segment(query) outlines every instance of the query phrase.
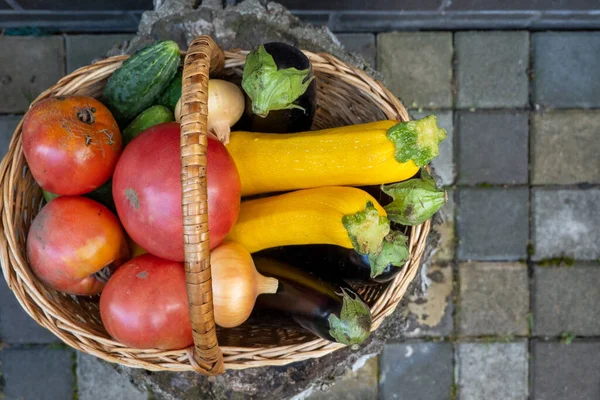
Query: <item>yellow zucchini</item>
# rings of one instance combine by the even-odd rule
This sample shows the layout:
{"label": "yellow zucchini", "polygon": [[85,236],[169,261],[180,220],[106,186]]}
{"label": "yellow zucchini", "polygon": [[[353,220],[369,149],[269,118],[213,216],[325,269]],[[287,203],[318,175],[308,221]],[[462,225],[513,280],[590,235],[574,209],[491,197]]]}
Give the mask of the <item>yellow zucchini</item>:
{"label": "yellow zucchini", "polygon": [[276,134],[245,132],[232,132],[230,141],[227,147],[235,162],[240,176],[243,196],[308,188],[340,185],[359,186],[403,181],[415,175],[421,166],[425,165],[438,154],[440,141],[446,137],[446,132],[438,127],[435,116],[431,115],[421,120],[402,123],[390,120],[350,126],[289,134]]}
{"label": "yellow zucchini", "polygon": [[252,253],[269,248],[290,245],[317,244],[331,244],[354,249],[361,254],[377,254],[381,249],[383,240],[390,231],[390,225],[385,211],[372,196],[362,190],[351,187],[322,187],[291,192],[280,195],[245,201],[241,203],[240,211],[237,223],[230,232],[228,238],[242,244]]}

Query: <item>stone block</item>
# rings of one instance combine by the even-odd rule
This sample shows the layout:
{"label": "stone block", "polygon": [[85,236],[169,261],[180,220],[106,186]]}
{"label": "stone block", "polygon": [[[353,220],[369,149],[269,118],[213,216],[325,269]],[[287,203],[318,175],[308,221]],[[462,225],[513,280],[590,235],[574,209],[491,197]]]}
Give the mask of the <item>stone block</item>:
{"label": "stone block", "polygon": [[590,342],[580,342],[576,340],[569,345],[553,342],[534,341],[532,359],[532,400],[591,400],[600,398],[600,344],[597,340]]}
{"label": "stone block", "polygon": [[524,400],[528,398],[528,353],[526,340],[513,343],[457,343],[456,362],[456,372],[458,384],[458,395],[461,400]]}
{"label": "stone block", "polygon": [[435,343],[430,342],[426,343],[387,343],[382,353],[380,367],[380,388],[379,395],[381,399],[443,400],[451,398],[453,379],[453,369],[452,365],[453,351],[452,344],[444,342]]}
{"label": "stone block", "polygon": [[596,265],[590,265],[586,266],[578,264],[572,267],[536,267],[534,285],[534,331],[536,336],[559,336],[564,333],[586,336],[600,336],[600,289],[600,268]]}
{"label": "stone block", "polygon": [[449,189],[447,190],[448,200],[440,210],[438,213],[442,220],[441,224],[432,226],[432,229],[440,234],[440,240],[435,252],[432,257],[434,262],[448,262],[454,260],[455,250],[456,244],[455,225],[456,206],[454,200],[455,194],[453,190]]}
{"label": "stone block", "polygon": [[527,74],[529,59],[529,33],[525,31],[515,31],[509,32],[491,31],[487,32],[473,31],[456,33],[455,39],[457,66],[457,107],[464,108],[523,107],[528,104],[528,86],[529,82]]}
{"label": "stone block", "polygon": [[553,111],[545,113],[535,113],[532,117],[532,144],[531,149],[532,171],[532,183],[537,185],[550,184],[600,183],[600,133],[598,129],[600,125],[600,112],[596,110],[569,110],[567,111]]}
{"label": "stone block", "polygon": [[528,239],[529,202],[528,188],[460,188],[458,192],[458,202],[457,229],[459,241],[458,246],[458,257],[462,260],[483,260],[494,261],[498,260],[507,261],[525,259]]}
{"label": "stone block", "polygon": [[329,387],[329,385],[325,384],[324,390],[315,390],[305,399],[310,400],[377,400],[378,390],[379,366],[379,357],[376,355],[365,359],[362,367],[353,369],[349,371],[344,375],[336,380],[333,386]]}
{"label": "stone block", "polygon": [[348,51],[356,53],[360,55],[375,69],[376,55],[375,34],[359,33],[341,33],[335,35]]}
{"label": "stone block", "polygon": [[519,263],[501,263],[461,263],[459,267],[459,279],[460,291],[458,311],[459,331],[461,335],[470,336],[485,336],[489,335],[504,336],[526,336],[529,331],[528,325],[529,301],[529,285],[526,265]]}
{"label": "stone block", "polygon": [[105,362],[91,355],[77,352],[77,364],[78,400],[112,400],[116,399],[139,400],[148,400],[148,394],[141,391],[136,387],[124,376],[119,374],[115,369],[111,367]]}
{"label": "stone block", "polygon": [[453,329],[453,322],[452,315],[454,308],[452,294],[453,296],[453,277],[451,265],[443,265],[435,264],[430,266],[427,272],[427,277],[430,283],[425,295],[426,296],[406,294],[405,298],[407,303],[406,310],[406,318],[408,322],[406,333],[407,337],[451,336]]}
{"label": "stone block", "polygon": [[3,391],[5,400],[37,400],[45,399],[52,400],[73,399],[75,380],[73,369],[73,351],[65,348],[49,348],[36,346],[31,348],[25,348],[5,349],[0,352],[0,366],[4,383]]}
{"label": "stone block", "polygon": [[459,177],[457,181],[461,184],[473,185],[485,183],[492,184],[526,184],[528,180],[528,116],[526,112],[512,111],[492,111],[470,112],[465,111],[458,114],[457,124]]}
{"label": "stone block", "polygon": [[542,32],[532,34],[533,79],[532,84],[533,102],[540,105],[558,108],[581,108],[600,107],[600,71],[597,67],[600,63],[600,32],[596,31],[590,32]]}
{"label": "stone block", "polygon": [[108,34],[103,35],[66,35],[66,58],[67,74],[79,68],[89,64],[99,59],[104,58],[105,54],[114,46],[132,38],[134,35]]}
{"label": "stone block", "polygon": [[452,69],[452,34],[448,32],[392,32],[394,33],[380,33],[377,38],[377,67],[383,73],[387,88],[400,98],[407,107],[416,108],[420,107],[429,108],[452,107],[452,93],[451,89]]}
{"label": "stone block", "polygon": [[23,116],[14,116],[11,115],[7,116],[0,116],[0,160],[3,158],[8,150],[10,142],[12,138],[13,133],[15,129],[22,117]]}
{"label": "stone block", "polygon": [[33,100],[41,93],[53,85],[65,74],[65,55],[63,38],[59,36],[31,37],[17,36],[4,36],[0,42],[0,92],[4,95],[0,96],[0,113],[22,113],[26,111]]}
{"label": "stone block", "polygon": [[0,342],[14,344],[54,343],[60,340],[48,330],[39,325],[35,320],[30,317],[18,302],[14,294],[8,287],[3,277],[0,277]]}
{"label": "stone block", "polygon": [[597,260],[600,256],[600,212],[598,212],[600,201],[600,189],[577,190],[573,189],[553,189],[537,188],[532,190],[532,235],[534,250],[533,257],[535,261],[559,257],[569,257],[581,260]]}

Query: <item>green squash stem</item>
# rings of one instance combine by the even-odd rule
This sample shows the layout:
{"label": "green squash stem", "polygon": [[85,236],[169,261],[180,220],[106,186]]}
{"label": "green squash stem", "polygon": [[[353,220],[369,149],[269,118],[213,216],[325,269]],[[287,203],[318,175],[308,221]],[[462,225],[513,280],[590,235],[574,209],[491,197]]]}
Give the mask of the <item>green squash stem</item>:
{"label": "green squash stem", "polygon": [[369,254],[368,258],[371,269],[370,276],[374,278],[380,275],[385,269],[389,265],[400,267],[409,259],[410,255],[407,242],[408,242],[408,238],[400,232],[396,231],[392,231],[387,235],[382,243],[381,250],[378,252],[373,254]]}
{"label": "green squash stem", "polygon": [[402,164],[411,160],[419,167],[423,167],[439,155],[439,145],[447,136],[446,131],[437,125],[437,119],[435,115],[430,115],[420,120],[398,123],[387,130],[387,137],[395,144],[395,159]]}
{"label": "green squash stem", "polygon": [[342,222],[347,231],[354,248],[360,254],[375,254],[381,251],[382,242],[390,230],[389,220],[384,216],[379,215],[378,210],[374,207],[373,203],[369,201],[366,205],[365,209],[350,215],[346,215],[342,218]]}

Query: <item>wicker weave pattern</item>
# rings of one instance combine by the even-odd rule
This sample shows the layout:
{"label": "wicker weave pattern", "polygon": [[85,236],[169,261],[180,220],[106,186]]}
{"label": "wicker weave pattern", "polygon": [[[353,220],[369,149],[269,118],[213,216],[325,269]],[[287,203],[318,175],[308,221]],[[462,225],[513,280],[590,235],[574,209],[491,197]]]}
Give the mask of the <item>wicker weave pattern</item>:
{"label": "wicker weave pattern", "polygon": [[[195,343],[193,348],[171,351],[132,349],[112,340],[103,328],[99,314],[97,298],[77,298],[49,290],[36,279],[27,263],[25,241],[30,224],[42,204],[41,191],[26,168],[21,141],[21,123],[17,126],[7,154],[0,166],[1,196],[0,259],[4,276],[19,302],[29,315],[73,348],[99,357],[107,361],[150,370],[186,371],[195,370],[209,374],[218,374],[224,369],[240,369],[271,365],[283,365],[300,360],[321,357],[344,346],[317,338],[292,327],[245,324],[233,329],[215,329],[212,307],[206,212],[206,135],[206,97],[208,68],[216,75],[223,64],[223,55],[210,39],[203,37],[193,42],[185,62],[182,116],[182,182],[186,267]],[[380,83],[370,78],[362,71],[347,65],[330,55],[305,52],[311,61],[318,83],[318,104],[314,129],[379,120],[386,118],[406,121],[410,118],[401,103]],[[394,310],[417,273],[430,225],[429,221],[409,230],[409,247],[411,256],[402,272],[391,282],[385,285],[358,289],[372,309],[374,331]],[[50,96],[67,95],[99,95],[108,78],[128,56],[117,56],[81,68],[65,77],[38,97],[33,103]],[[225,52],[223,77],[239,82],[247,51]]]}
{"label": "wicker weave pattern", "polygon": [[209,70],[215,73],[221,70],[224,62],[224,57],[222,52],[210,37],[203,36],[192,42],[185,58],[183,77],[181,128],[181,169],[183,232],[187,291],[195,350],[190,358],[197,370],[208,375],[217,375],[224,372],[222,353],[218,346],[212,300],[212,287],[210,263],[208,224],[206,163],[207,140],[208,92]]}

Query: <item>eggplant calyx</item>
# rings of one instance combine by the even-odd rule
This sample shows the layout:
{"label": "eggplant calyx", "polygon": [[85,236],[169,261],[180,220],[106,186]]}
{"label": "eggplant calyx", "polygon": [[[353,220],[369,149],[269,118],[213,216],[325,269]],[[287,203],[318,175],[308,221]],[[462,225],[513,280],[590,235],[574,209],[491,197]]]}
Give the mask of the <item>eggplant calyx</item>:
{"label": "eggplant calyx", "polygon": [[369,336],[372,323],[371,313],[369,308],[360,298],[357,294],[347,289],[342,288],[342,308],[339,317],[333,313],[328,318],[330,327],[329,334],[338,342],[350,346],[355,346],[359,345]]}
{"label": "eggplant calyx", "polygon": [[400,232],[396,231],[392,231],[385,238],[382,244],[380,252],[368,256],[371,269],[370,276],[371,278],[375,278],[381,274],[386,268],[389,265],[400,267],[409,259],[410,253],[407,244],[408,238]]}
{"label": "eggplant calyx", "polygon": [[386,185],[381,186],[382,191],[392,197],[393,201],[384,207],[390,220],[403,225],[413,226],[421,224],[430,218],[444,205],[447,200],[447,193],[442,189],[437,187],[435,181],[427,171],[422,169],[420,178],[411,179],[403,182]]}
{"label": "eggplant calyx", "polygon": [[358,253],[363,255],[368,254],[374,254],[380,252],[383,240],[390,230],[390,226],[388,218],[379,214],[379,212],[371,201],[368,201],[364,210],[343,217],[342,222],[348,234],[350,240],[354,248]]}
{"label": "eggplant calyx", "polygon": [[422,119],[414,121],[401,122],[393,126],[387,130],[387,138],[393,142],[395,146],[395,157],[398,162],[403,163],[412,160],[416,166],[423,167],[439,155],[439,145],[447,136],[447,131],[437,126],[437,117],[434,115],[430,115]]}
{"label": "eggplant calyx", "polygon": [[251,100],[253,113],[265,118],[270,111],[296,108],[307,112],[304,108],[294,103],[299,97],[303,95],[314,78],[310,68],[300,70],[293,68],[278,69],[273,57],[267,51],[262,45],[247,55],[242,80],[242,87]]}

